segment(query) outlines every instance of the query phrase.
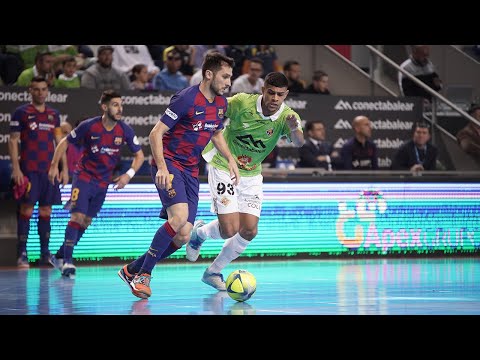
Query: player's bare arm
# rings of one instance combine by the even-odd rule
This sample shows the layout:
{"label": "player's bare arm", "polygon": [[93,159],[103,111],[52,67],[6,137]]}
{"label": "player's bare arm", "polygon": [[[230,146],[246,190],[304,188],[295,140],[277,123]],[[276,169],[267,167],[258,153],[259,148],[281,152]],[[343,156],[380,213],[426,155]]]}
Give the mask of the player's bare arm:
{"label": "player's bare arm", "polygon": [[16,185],[23,185],[23,179],[24,175],[20,168],[19,157],[19,148],[18,146],[21,134],[18,132],[12,132],[9,139],[8,146],[9,153],[12,165],[12,177]]}
{"label": "player's bare arm", "polygon": [[[57,179],[62,185],[62,187],[68,184],[69,180],[68,170],[68,164],[66,154],[66,150],[65,152],[61,158],[62,166],[62,170]],[[55,144],[59,144],[63,137],[62,131],[60,127],[59,127],[55,129]],[[67,146],[68,148],[68,144],[67,142]]]}
{"label": "player's bare arm", "polygon": [[143,150],[140,150],[134,154],[134,158],[131,165],[129,170],[125,173],[119,176],[112,180],[116,183],[115,184],[114,189],[117,190],[122,189],[128,184],[135,174],[140,168],[142,165],[144,161],[144,155]]}
{"label": "player's bare arm", "polygon": [[157,173],[155,177],[155,182],[157,186],[161,189],[168,189],[170,186],[170,175],[165,162],[163,150],[163,136],[170,128],[160,121],[159,120],[150,133],[149,138],[152,154],[158,169]]}
{"label": "player's bare arm", "polygon": [[237,162],[231,153],[228,147],[224,138],[222,130],[217,130],[214,134],[211,139],[212,142],[219,152],[228,160],[228,164],[231,178],[233,182],[233,185],[238,185],[240,178]]}
{"label": "player's bare arm", "polygon": [[304,145],[305,142],[303,133],[301,130],[300,126],[300,122],[294,114],[291,114],[286,117],[287,125],[289,128],[291,132],[290,136],[292,141],[296,147],[300,147]]}
{"label": "player's bare arm", "polygon": [[[59,141],[57,146],[56,146],[52,161],[50,167],[48,174],[49,181],[53,184],[54,184],[55,179],[59,180],[59,173],[58,166],[59,162],[65,154],[68,146],[68,142],[66,137]],[[68,167],[67,170],[68,172]]]}

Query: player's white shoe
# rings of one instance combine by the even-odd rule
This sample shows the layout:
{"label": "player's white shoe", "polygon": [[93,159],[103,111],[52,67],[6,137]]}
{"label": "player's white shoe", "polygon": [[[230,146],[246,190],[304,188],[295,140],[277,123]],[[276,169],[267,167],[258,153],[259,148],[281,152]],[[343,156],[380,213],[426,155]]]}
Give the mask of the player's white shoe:
{"label": "player's white shoe", "polygon": [[220,291],[226,291],[226,287],[225,282],[221,273],[209,273],[207,268],[202,277],[202,281]]}
{"label": "player's white shoe", "polygon": [[198,229],[206,224],[203,220],[196,220],[193,227],[191,232],[191,236],[189,242],[186,246],[186,257],[189,261],[194,262],[198,259],[200,251],[202,245],[205,240],[200,237],[197,232]]}

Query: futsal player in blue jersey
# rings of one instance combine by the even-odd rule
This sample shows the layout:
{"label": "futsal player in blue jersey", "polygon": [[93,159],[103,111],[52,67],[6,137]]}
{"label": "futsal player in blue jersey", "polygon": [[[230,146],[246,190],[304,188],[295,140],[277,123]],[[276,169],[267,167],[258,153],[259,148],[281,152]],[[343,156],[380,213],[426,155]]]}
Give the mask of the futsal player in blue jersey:
{"label": "futsal player in blue jersey", "polygon": [[152,271],[158,261],[169,256],[188,242],[197,211],[199,186],[199,164],[201,153],[210,139],[221,154],[228,160],[228,170],[235,185],[239,178],[237,163],[228,148],[222,133],[224,117],[226,113],[228,104],[224,94],[231,85],[232,69],[234,65],[234,60],[219,53],[211,53],[206,56],[202,68],[203,80],[200,84],[181,90],[173,96],[167,109],[151,132],[149,138],[154,160],[152,164],[152,176],[168,219],[157,231],[147,252],[120,270],[118,274],[129,286],[134,295],[141,298],[147,298],[151,296],[150,284]]}
{"label": "futsal player in blue jersey", "polygon": [[124,188],[142,165],[144,161],[144,155],[133,129],[127,124],[121,121],[123,109],[121,95],[112,90],[103,91],[100,102],[104,115],[85,120],[80,123],[68,136],[61,140],[55,151],[48,176],[52,184],[58,176],[58,161],[65,153],[69,143],[83,145],[83,153],[74,171],[71,194],[71,216],[66,229],[64,242],[56,254],[51,256],[51,263],[62,272],[64,276],[71,277],[75,276],[76,268],[73,262],[73,249],[103,205],[109,184],[112,183],[113,171],[120,158],[121,147],[126,143],[134,156],[131,167],[127,172],[114,179],[115,184],[114,188],[118,190]]}
{"label": "futsal player in blue jersey", "polygon": [[[37,76],[31,80],[29,91],[32,98],[31,103],[18,107],[11,116],[10,127],[9,152],[12,164],[12,177],[17,189],[24,190],[16,193],[21,196],[17,199],[20,203],[17,230],[18,241],[17,246],[17,267],[22,268],[29,268],[27,253],[27,242],[30,226],[30,221],[35,205],[38,201],[38,232],[40,240],[40,265],[48,264],[49,256],[49,241],[51,228],[50,221],[53,204],[61,204],[60,190],[58,182],[50,183],[48,179],[48,173],[55,148],[54,141],[58,145],[62,137],[59,112],[45,104],[49,92],[47,82],[45,78]],[[65,186],[68,182],[68,171],[63,169],[59,179]],[[66,169],[66,156],[62,157],[63,168]],[[20,160],[19,157],[19,140],[20,144]]]}

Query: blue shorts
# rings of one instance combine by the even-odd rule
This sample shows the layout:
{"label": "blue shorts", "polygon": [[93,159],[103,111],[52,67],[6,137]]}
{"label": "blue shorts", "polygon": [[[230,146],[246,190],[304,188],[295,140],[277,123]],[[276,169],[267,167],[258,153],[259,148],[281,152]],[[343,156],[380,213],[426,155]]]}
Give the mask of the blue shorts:
{"label": "blue shorts", "polygon": [[23,197],[18,200],[22,204],[28,204],[35,205],[38,200],[39,206],[43,206],[62,205],[61,196],[59,186],[59,182],[55,179],[55,185],[52,185],[48,178],[48,173],[40,172],[28,172],[23,173],[28,177],[30,184],[27,189]]}
{"label": "blue shorts", "polygon": [[[163,207],[160,213],[160,218],[164,219],[168,219],[166,209],[170,206],[179,203],[187,203],[189,215],[187,220],[193,225],[195,220],[198,207],[199,195],[199,179],[194,177],[189,174],[182,173],[180,170],[171,165],[171,163],[167,160],[166,162],[168,170],[173,177],[172,184],[172,189],[168,191],[164,189],[159,189],[156,185]],[[155,184],[155,177],[158,170],[157,166],[151,166],[151,174]]]}
{"label": "blue shorts", "polygon": [[100,187],[98,183],[94,180],[87,182],[78,179],[78,175],[73,175],[71,197],[70,199],[71,205],[70,213],[78,212],[86,215],[89,217],[96,217],[104,202],[108,188]]}

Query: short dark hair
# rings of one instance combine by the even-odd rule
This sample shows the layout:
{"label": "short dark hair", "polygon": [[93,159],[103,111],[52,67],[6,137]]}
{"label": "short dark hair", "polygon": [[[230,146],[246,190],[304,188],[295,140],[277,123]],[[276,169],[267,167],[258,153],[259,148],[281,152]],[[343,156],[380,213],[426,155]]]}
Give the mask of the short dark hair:
{"label": "short dark hair", "polygon": [[35,64],[40,61],[43,61],[43,58],[46,56],[50,56],[54,55],[51,53],[53,52],[47,51],[36,52],[35,58],[34,60]]}
{"label": "short dark hair", "polygon": [[101,104],[105,104],[110,102],[113,98],[121,98],[121,95],[114,90],[110,89],[111,90],[107,90],[103,91],[100,101]]}
{"label": "short dark hair", "polygon": [[305,131],[307,132],[311,130],[313,130],[315,124],[320,124],[324,125],[322,121],[318,120],[314,120],[312,121],[308,121],[305,126]]}
{"label": "short dark hair", "polygon": [[46,78],[42,76],[34,76],[31,80],[30,82],[32,83],[37,82],[47,82]]}
{"label": "short dark hair", "polygon": [[321,80],[322,77],[327,76],[329,75],[325,72],[321,70],[318,70],[314,72],[312,79],[315,80]]}
{"label": "short dark hair", "polygon": [[284,63],[284,71],[289,71],[293,65],[300,65],[300,63],[298,61],[294,60],[289,60]]}
{"label": "short dark hair", "polygon": [[224,64],[226,64],[232,68],[236,65],[233,58],[229,57],[218,52],[211,52],[206,55],[202,67],[202,76],[204,77],[207,70],[211,71],[215,74],[221,69]]}
{"label": "short dark hair", "polygon": [[75,62],[76,64],[76,60],[74,56],[69,56],[65,58],[62,63],[64,65],[68,64],[66,63]]}
{"label": "short dark hair", "polygon": [[248,60],[252,63],[257,63],[263,66],[264,62],[261,58],[257,57],[252,57],[252,58]]}
{"label": "short dark hair", "polygon": [[428,130],[430,134],[430,125],[428,123],[421,121],[417,122],[414,122],[411,129],[412,135],[413,135],[417,128],[424,128],[428,129]]}
{"label": "short dark hair", "polygon": [[275,87],[284,88],[282,87],[288,88],[288,80],[287,78],[283,73],[279,72],[270,72],[265,78],[265,85],[269,85]]}

